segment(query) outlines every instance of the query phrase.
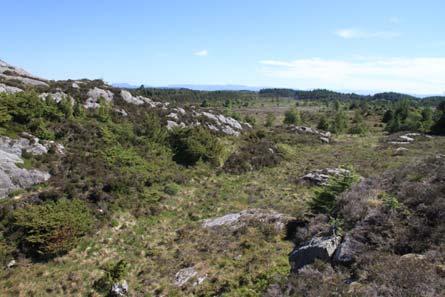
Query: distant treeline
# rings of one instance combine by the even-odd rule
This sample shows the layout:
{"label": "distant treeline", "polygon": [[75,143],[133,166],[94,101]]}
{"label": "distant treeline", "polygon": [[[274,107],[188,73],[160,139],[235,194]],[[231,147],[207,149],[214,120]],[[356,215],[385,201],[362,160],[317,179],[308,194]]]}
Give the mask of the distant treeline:
{"label": "distant treeline", "polygon": [[310,100],[331,101],[340,100],[338,101],[369,100],[383,100],[388,101],[411,100],[422,100],[430,104],[437,104],[441,101],[445,101],[445,96],[434,96],[423,98],[416,97],[411,95],[393,92],[378,93],[373,95],[361,95],[353,93],[344,93],[336,92],[324,89],[319,89],[308,91],[280,88],[270,88],[266,89],[261,89],[258,94],[262,97],[280,97],[293,98],[297,100]]}
{"label": "distant treeline", "polygon": [[183,88],[146,88],[142,86],[140,88],[133,90],[135,93],[160,101],[201,103],[212,102],[231,102],[235,104],[241,104],[259,99],[272,98],[292,98],[296,100],[308,101],[312,100],[321,101],[354,101],[361,100],[384,101],[417,100],[422,100],[422,104],[436,105],[445,100],[445,96],[433,96],[424,98],[416,97],[411,95],[393,92],[378,93],[373,95],[363,95],[352,93],[343,93],[322,89],[317,89],[309,91],[298,90],[283,88],[272,88],[262,89],[258,92],[252,91],[231,91],[227,90],[215,91],[201,91]]}
{"label": "distant treeline", "polygon": [[253,100],[258,99],[258,93],[251,91],[202,91],[194,90],[183,88],[144,88],[142,87],[135,90],[137,94],[148,97],[154,100],[173,102],[181,102],[185,101],[198,103],[215,101],[224,102],[232,100],[247,102]]}

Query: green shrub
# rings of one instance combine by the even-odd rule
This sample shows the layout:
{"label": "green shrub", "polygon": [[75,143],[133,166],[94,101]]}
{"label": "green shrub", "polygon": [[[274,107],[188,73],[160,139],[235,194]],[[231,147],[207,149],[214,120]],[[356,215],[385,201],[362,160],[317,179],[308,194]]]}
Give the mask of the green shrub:
{"label": "green shrub", "polygon": [[167,194],[172,196],[177,194],[179,192],[180,188],[177,184],[173,183],[169,183],[171,184],[167,184],[164,188],[164,192]]}
{"label": "green shrub", "polygon": [[128,271],[128,264],[125,260],[121,260],[113,264],[109,264],[102,268],[104,270],[104,274],[99,280],[95,281],[93,285],[94,289],[100,292],[105,294],[109,294],[113,284],[123,279],[127,275]]}
{"label": "green shrub", "polygon": [[265,125],[267,127],[272,127],[274,125],[276,118],[274,114],[270,112],[267,115]]}
{"label": "green shrub", "polygon": [[216,165],[220,165],[224,149],[218,138],[205,129],[198,127],[199,128],[175,129],[170,136],[170,142],[174,155],[173,159],[178,163],[187,166],[196,164],[200,160]]}
{"label": "green shrub", "polygon": [[301,124],[301,118],[300,114],[298,110],[294,108],[291,108],[285,112],[284,124],[288,124],[289,125],[294,124],[292,125],[297,125]]}
{"label": "green shrub", "polygon": [[346,113],[343,111],[341,110],[336,113],[334,118],[330,126],[330,131],[333,133],[340,134],[346,132],[348,128],[348,119]]}
{"label": "green shrub", "polygon": [[323,115],[320,119],[317,126],[317,129],[324,130],[326,131],[329,130],[329,123],[326,117],[326,116]]}
{"label": "green shrub", "polygon": [[73,248],[78,242],[79,238],[87,233],[92,227],[94,220],[89,208],[86,203],[80,200],[70,200],[62,199],[55,202],[53,201],[38,205],[28,205],[14,212],[13,217],[13,225],[22,235],[20,245],[25,252],[33,256],[46,258],[62,254]]}
{"label": "green shrub", "polygon": [[329,180],[328,185],[316,191],[315,195],[310,203],[310,206],[313,212],[320,213],[333,214],[336,206],[336,200],[337,196],[345,191],[351,187],[353,183],[358,182],[358,176],[351,171],[351,173],[338,176],[332,176]]}

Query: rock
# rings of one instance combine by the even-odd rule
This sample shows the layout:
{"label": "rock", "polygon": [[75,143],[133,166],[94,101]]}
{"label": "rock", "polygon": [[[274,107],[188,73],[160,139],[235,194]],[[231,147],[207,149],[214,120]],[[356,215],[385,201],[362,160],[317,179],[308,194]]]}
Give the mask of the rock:
{"label": "rock", "polygon": [[12,94],[20,92],[23,92],[23,90],[19,88],[10,86],[0,83],[0,93],[5,93]]}
{"label": "rock", "polygon": [[292,272],[298,272],[298,270],[309,264],[311,264],[317,259],[324,261],[330,261],[335,251],[340,243],[341,238],[338,236],[332,236],[330,237],[313,237],[310,241],[305,243],[301,246],[293,250],[289,257]]}
{"label": "rock", "polygon": [[292,132],[294,132],[300,134],[310,134],[318,136],[321,141],[325,143],[330,143],[331,136],[331,132],[326,132],[313,128],[304,126],[300,126],[290,125],[286,128]]}
{"label": "rock", "polygon": [[401,256],[401,259],[406,260],[406,259],[415,260],[425,260],[426,258],[426,256],[421,254],[411,253],[407,253],[409,254],[405,254]]}
{"label": "rock", "polygon": [[246,225],[250,221],[254,221],[263,224],[269,224],[273,225],[276,231],[281,231],[292,218],[272,210],[254,209],[249,209],[236,213],[232,213],[219,217],[211,219],[207,219],[203,221],[202,226],[205,228],[214,229],[220,227],[227,227],[232,230],[236,230]]}
{"label": "rock", "polygon": [[409,144],[415,141],[415,137],[421,136],[421,134],[419,133],[407,133],[403,135],[400,135],[395,139],[391,141],[387,142],[390,144],[399,145]]}
{"label": "rock", "polygon": [[0,61],[0,77],[7,78],[5,79],[17,80],[25,84],[33,86],[48,86],[48,85],[44,79],[36,77],[24,70],[20,68],[11,65],[1,60]]}
{"label": "rock", "polygon": [[[217,115],[210,112],[203,111],[205,112],[196,112],[195,115],[197,117],[204,117],[208,119],[212,123],[208,123],[207,126],[211,129],[216,131],[221,132],[227,135],[239,136],[240,133],[243,129],[243,125],[236,120],[230,117],[226,117],[222,114]],[[246,127],[248,125],[244,124]]]}
{"label": "rock", "polygon": [[[31,154],[38,155],[47,153],[50,145],[55,145],[55,143],[47,142],[46,146],[39,143],[39,139],[34,137],[30,134],[24,133],[27,138],[12,139],[8,137],[2,136],[0,138],[0,198],[4,198],[11,192],[18,189],[27,188],[35,184],[43,182],[50,178],[50,174],[39,170],[21,168],[21,166],[24,162],[22,158],[22,152],[24,151]],[[63,150],[60,146],[59,150]]]}
{"label": "rock", "polygon": [[42,93],[38,96],[43,100],[45,100],[48,98],[58,103],[63,99],[66,98],[70,101],[72,106],[73,106],[75,102],[73,98],[65,93],[60,91],[52,93]]}
{"label": "rock", "polygon": [[408,149],[403,147],[399,147],[394,151],[394,155],[403,155],[406,151],[407,153]]}
{"label": "rock", "polygon": [[16,260],[15,259],[11,260],[9,263],[8,261],[7,268],[11,268],[15,266],[16,266]]}
{"label": "rock", "polygon": [[127,117],[128,115],[128,113],[123,109],[121,109],[115,108],[114,111],[122,116]]}
{"label": "rock", "polygon": [[170,130],[171,130],[176,127],[185,128],[186,126],[185,124],[181,122],[180,124],[179,124],[174,121],[167,120],[167,129]]}
{"label": "rock", "polygon": [[113,284],[110,293],[110,295],[114,297],[118,297],[127,296],[129,288],[128,284],[126,280],[123,280],[123,281]]}
{"label": "rock", "polygon": [[356,257],[363,247],[363,244],[354,239],[350,234],[346,234],[343,240],[336,251],[335,250],[334,259],[333,257],[334,262],[339,264],[348,265],[354,262],[356,258]]}
{"label": "rock", "polygon": [[311,172],[307,174],[300,178],[301,181],[306,181],[316,185],[327,185],[329,181],[329,179],[333,176],[345,176],[350,174],[351,173],[349,170],[340,168],[324,168],[326,169],[316,170]]}
{"label": "rock", "polygon": [[79,84],[75,82],[73,82],[72,85],[73,88],[78,89],[80,88]]}
{"label": "rock", "polygon": [[123,100],[129,103],[139,105],[144,104],[144,101],[138,98],[139,97],[134,97],[131,93],[125,90],[122,90],[121,92],[121,96]]}
{"label": "rock", "polygon": [[206,275],[202,276],[200,276],[195,268],[196,267],[189,267],[179,270],[175,275],[175,279],[174,284],[179,287],[181,287],[188,283],[190,279],[195,279],[195,282],[193,282],[192,286],[195,286],[201,284],[207,277]]}
{"label": "rock", "polygon": [[87,93],[88,97],[84,105],[85,108],[97,108],[100,106],[99,101],[102,97],[105,101],[110,102],[114,99],[114,95],[111,91],[102,89],[95,87],[94,89],[90,89]]}

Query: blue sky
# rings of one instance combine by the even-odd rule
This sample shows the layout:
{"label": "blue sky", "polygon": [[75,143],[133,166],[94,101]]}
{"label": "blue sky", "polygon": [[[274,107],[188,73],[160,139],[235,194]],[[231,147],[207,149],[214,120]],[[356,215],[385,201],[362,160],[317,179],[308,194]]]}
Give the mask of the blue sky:
{"label": "blue sky", "polygon": [[301,89],[324,88],[339,90],[368,90],[373,91],[390,90],[421,94],[445,94],[445,0],[403,1],[302,0],[270,1],[250,0],[164,1],[29,1],[0,1],[2,11],[0,21],[0,58],[40,76],[53,79],[80,78],[102,78],[109,82],[122,82],[160,86],[175,84],[240,84],[252,86],[292,87]]}

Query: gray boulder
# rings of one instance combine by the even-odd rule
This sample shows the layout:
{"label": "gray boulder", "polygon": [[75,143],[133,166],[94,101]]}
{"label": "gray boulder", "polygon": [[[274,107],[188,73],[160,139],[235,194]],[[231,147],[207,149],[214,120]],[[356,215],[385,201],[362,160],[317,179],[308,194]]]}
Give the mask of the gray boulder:
{"label": "gray boulder", "polygon": [[305,266],[311,264],[318,259],[324,261],[331,261],[331,258],[336,250],[340,243],[341,238],[338,236],[332,236],[328,237],[315,237],[301,246],[295,248],[292,252],[289,257],[292,272],[296,272]]}
{"label": "gray boulder", "polygon": [[93,88],[95,89],[91,89],[87,92],[88,97],[84,105],[85,108],[89,108],[94,109],[99,107],[100,106],[99,102],[100,98],[103,98],[106,102],[110,102],[114,99],[114,95],[111,91],[102,89],[97,87]]}
{"label": "gray boulder", "polygon": [[13,139],[3,136],[0,137],[0,198],[4,198],[12,191],[19,189],[27,188],[31,186],[45,181],[50,178],[50,174],[39,170],[22,168],[24,162],[22,158],[22,152],[26,152],[35,155],[40,155],[48,152],[49,147],[54,147],[56,152],[63,153],[64,147],[53,142],[45,142],[45,145],[39,143],[39,139],[32,136],[32,135],[24,133],[25,138]]}
{"label": "gray boulder", "polygon": [[356,240],[350,235],[352,234],[346,234],[343,240],[336,251],[335,252],[333,259],[334,263],[346,265],[348,265],[354,262],[358,254],[362,249],[363,248],[363,244]]}

